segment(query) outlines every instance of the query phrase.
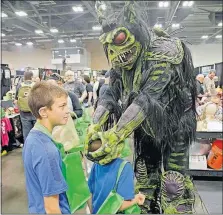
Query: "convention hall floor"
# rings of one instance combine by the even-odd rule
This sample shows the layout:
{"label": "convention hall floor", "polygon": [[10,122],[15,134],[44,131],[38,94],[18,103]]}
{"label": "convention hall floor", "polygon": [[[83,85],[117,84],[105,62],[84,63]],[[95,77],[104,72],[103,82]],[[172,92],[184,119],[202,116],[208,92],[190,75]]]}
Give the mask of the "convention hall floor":
{"label": "convention hall floor", "polygon": [[[6,155],[2,157],[2,182],[1,186],[2,190],[2,196],[1,201],[2,205],[1,209],[2,209],[1,213],[4,214],[8,213],[13,214],[15,213],[26,214],[28,213],[27,206],[27,197],[25,187],[25,182],[22,161],[22,149],[19,148],[14,150]],[[222,181],[195,181],[195,184],[202,199],[207,210],[211,214],[222,214]],[[84,211],[77,213],[86,213]]]}

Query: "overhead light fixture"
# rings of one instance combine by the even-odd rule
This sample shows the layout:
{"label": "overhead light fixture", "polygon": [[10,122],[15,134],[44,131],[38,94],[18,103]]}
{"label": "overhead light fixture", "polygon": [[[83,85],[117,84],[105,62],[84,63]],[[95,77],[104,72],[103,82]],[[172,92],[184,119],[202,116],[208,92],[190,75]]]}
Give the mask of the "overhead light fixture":
{"label": "overhead light fixture", "polygon": [[49,30],[53,33],[58,33],[58,29],[54,28],[52,28]]}
{"label": "overhead light fixture", "polygon": [[64,40],[63,39],[59,39],[58,42],[59,43],[64,43]]}
{"label": "overhead light fixture", "polygon": [[169,2],[167,1],[163,1],[165,2],[162,1],[160,2],[159,3],[159,7],[168,7],[169,6]]}
{"label": "overhead light fixture", "polygon": [[184,1],[183,4],[184,7],[191,7],[194,3],[194,1]]}
{"label": "overhead light fixture", "polygon": [[164,2],[164,7],[168,7],[169,6],[169,2],[165,1],[167,2]]}
{"label": "overhead light fixture", "polygon": [[22,44],[20,43],[15,43],[16,46],[22,46]]}
{"label": "overhead light fixture", "polygon": [[39,34],[43,34],[43,31],[41,30],[35,30],[35,33]]}
{"label": "overhead light fixture", "polygon": [[15,14],[19,16],[23,17],[28,15],[26,12],[22,11],[16,11]]}
{"label": "overhead light fixture", "polygon": [[2,18],[8,17],[8,15],[6,13],[2,12],[1,15]]}
{"label": "overhead light fixture", "polygon": [[34,44],[31,42],[27,42],[26,44],[31,46],[32,45]]}
{"label": "overhead light fixture", "polygon": [[189,1],[188,4],[189,8],[190,7],[194,4],[194,1]]}
{"label": "overhead light fixture", "polygon": [[81,6],[74,6],[71,8],[75,11],[73,12],[83,12],[83,7]]}
{"label": "overhead light fixture", "polygon": [[220,39],[218,38],[222,38],[222,35],[216,35],[215,38]]}
{"label": "overhead light fixture", "polygon": [[222,26],[222,22],[221,22],[217,24],[219,25],[217,26],[221,27]]}
{"label": "overhead light fixture", "polygon": [[155,24],[154,27],[158,28],[162,28],[162,24]]}
{"label": "overhead light fixture", "polygon": [[3,33],[1,33],[1,36],[4,37],[6,35]]}
{"label": "overhead light fixture", "polygon": [[178,23],[173,23],[172,26],[174,28],[179,28],[180,26],[180,24]]}
{"label": "overhead light fixture", "polygon": [[106,10],[106,5],[104,4],[102,4],[101,7],[102,10]]}
{"label": "overhead light fixture", "polygon": [[102,29],[102,27],[100,26],[93,26],[92,29],[96,31],[98,31]]}
{"label": "overhead light fixture", "polygon": [[76,39],[70,39],[71,44],[72,43],[75,43],[76,41]]}
{"label": "overhead light fixture", "polygon": [[205,39],[209,38],[208,37],[208,35],[204,35],[200,38]]}

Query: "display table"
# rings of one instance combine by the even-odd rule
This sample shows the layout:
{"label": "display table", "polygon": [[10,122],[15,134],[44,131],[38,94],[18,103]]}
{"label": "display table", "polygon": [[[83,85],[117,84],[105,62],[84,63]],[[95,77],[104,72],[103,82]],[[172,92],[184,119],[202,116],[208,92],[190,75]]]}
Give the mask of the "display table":
{"label": "display table", "polygon": [[[193,176],[197,176],[214,177],[223,177],[223,170],[215,170],[207,167],[206,169],[189,169],[189,174]],[[204,139],[213,141],[215,139],[222,139],[223,137],[222,132],[202,132],[198,131],[197,133],[196,131],[196,137],[199,141],[199,139]],[[193,156],[190,151],[190,157]],[[194,143],[197,144],[202,144],[202,142],[200,143]]]}
{"label": "display table", "polygon": [[196,134],[196,138],[205,139],[222,139],[223,135],[222,136],[222,132],[218,131],[220,132],[209,132],[197,131]]}

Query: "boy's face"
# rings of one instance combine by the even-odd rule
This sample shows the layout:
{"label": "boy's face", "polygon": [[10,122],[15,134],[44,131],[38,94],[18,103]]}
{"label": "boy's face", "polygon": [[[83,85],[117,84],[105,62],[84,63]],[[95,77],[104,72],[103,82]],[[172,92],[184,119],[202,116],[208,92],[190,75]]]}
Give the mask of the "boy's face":
{"label": "boy's face", "polygon": [[51,109],[47,109],[47,113],[48,119],[52,126],[63,125],[65,125],[67,123],[69,115],[70,114],[69,111],[67,103],[67,97],[65,96],[63,96],[59,98],[55,98],[54,101],[53,106],[52,104]]}

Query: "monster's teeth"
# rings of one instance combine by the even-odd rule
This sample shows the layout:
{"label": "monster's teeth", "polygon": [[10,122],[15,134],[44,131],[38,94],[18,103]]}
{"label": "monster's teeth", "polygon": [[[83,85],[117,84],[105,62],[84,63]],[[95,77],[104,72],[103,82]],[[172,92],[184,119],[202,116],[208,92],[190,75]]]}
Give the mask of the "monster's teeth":
{"label": "monster's teeth", "polygon": [[122,57],[119,55],[119,60],[120,58],[121,63],[123,63]]}

